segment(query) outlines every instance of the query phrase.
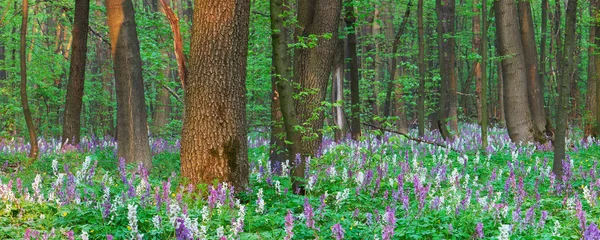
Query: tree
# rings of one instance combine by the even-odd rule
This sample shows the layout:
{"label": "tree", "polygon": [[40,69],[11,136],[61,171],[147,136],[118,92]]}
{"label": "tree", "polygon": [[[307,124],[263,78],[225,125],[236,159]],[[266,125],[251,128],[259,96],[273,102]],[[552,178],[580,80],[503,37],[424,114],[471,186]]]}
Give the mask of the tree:
{"label": "tree", "polygon": [[306,42],[316,41],[316,46],[302,47],[296,48],[294,52],[294,82],[299,85],[302,91],[306,91],[310,92],[299,100],[295,107],[298,117],[298,121],[307,127],[303,142],[303,150],[306,155],[302,157],[314,156],[317,152],[321,145],[322,139],[322,130],[324,117],[321,108],[321,103],[325,100],[327,84],[330,76],[333,62],[334,54],[337,44],[338,21],[341,11],[341,1],[337,0],[299,0],[298,5],[297,24],[294,34],[295,39],[301,39]]}
{"label": "tree", "polygon": [[481,59],[481,90],[479,99],[481,107],[481,123],[480,121],[481,128],[482,148],[485,149],[488,147],[488,120],[489,122],[488,114],[487,99],[488,81],[488,77],[486,71],[487,67],[488,53],[488,39],[487,35],[488,27],[488,17],[487,0],[482,0],[482,10],[481,19],[483,20],[483,24],[481,24],[481,43],[482,47],[480,49],[482,58]]}
{"label": "tree", "polygon": [[75,5],[75,13],[73,23],[72,35],[73,41],[72,43],[69,79],[67,86],[62,138],[63,147],[66,142],[74,145],[78,144],[80,140],[80,124],[82,104],[82,99],[84,91],[85,71],[87,56],[87,41],[89,25],[89,10],[90,0],[76,0]]}
{"label": "tree", "polygon": [[496,22],[496,28],[499,54],[502,56],[502,64],[503,86],[505,115],[506,123],[509,135],[512,141],[518,144],[532,142],[534,139],[535,130],[533,124],[529,107],[528,102],[527,96],[528,92],[526,80],[525,62],[523,54],[523,47],[520,38],[514,36],[520,36],[516,4],[513,0],[499,0],[494,2]]}
{"label": "tree", "polygon": [[418,8],[417,12],[418,22],[418,30],[419,54],[418,59],[419,63],[419,88],[418,111],[418,132],[419,136],[423,137],[425,133],[425,75],[426,71],[425,60],[424,34],[423,25],[423,0],[418,0]]}
{"label": "tree", "polygon": [[527,87],[528,91],[528,100],[534,126],[537,127],[537,131],[544,132],[546,128],[546,117],[544,107],[543,93],[540,87],[540,82],[537,59],[537,46],[535,40],[534,28],[530,1],[522,0],[519,1],[517,6],[519,18],[521,41],[523,45],[523,53],[526,66]]}
{"label": "tree", "polygon": [[575,58],[574,53],[576,45],[575,36],[577,16],[577,0],[570,0],[567,5],[565,17],[565,42],[559,71],[560,75],[559,84],[559,97],[556,108],[556,131],[554,145],[554,151],[553,172],[558,180],[562,179],[563,170],[562,163],[565,159],[566,143],[566,135],[569,110],[569,97],[571,84],[574,80],[575,69],[574,58]]}
{"label": "tree", "polygon": [[[332,73],[332,89],[331,91],[332,97],[331,101],[334,105],[332,111],[333,119],[333,123],[336,127],[335,132],[335,142],[341,142],[345,138],[346,134],[347,126],[346,122],[347,122],[344,109],[344,65],[344,45],[346,45],[344,40],[340,39],[338,42],[338,46],[335,54],[334,61],[333,60],[334,65]],[[356,76],[358,79],[358,71],[356,71]]]}
{"label": "tree", "polygon": [[36,130],[33,121],[31,112],[29,108],[28,98],[27,91],[27,62],[26,53],[27,43],[26,39],[27,35],[28,15],[28,0],[23,0],[22,13],[21,33],[20,42],[20,71],[21,73],[20,90],[21,103],[30,139],[30,143],[31,147],[28,157],[33,160],[37,159],[38,155],[38,148]]}
{"label": "tree", "polygon": [[345,10],[346,12],[344,20],[348,29],[347,36],[347,43],[350,62],[349,64],[350,68],[350,75],[351,109],[351,121],[350,132],[353,140],[359,140],[361,133],[360,112],[359,91],[359,76],[358,69],[359,69],[357,53],[356,22],[355,8],[352,0],[345,0]]}
{"label": "tree", "polygon": [[115,81],[117,100],[117,131],[118,145],[117,156],[124,159],[128,162],[141,162],[147,169],[151,169],[151,154],[148,139],[148,127],[143,84],[139,43],[137,35],[133,4],[131,0],[106,0],[106,4],[111,51],[113,63]]}
{"label": "tree", "polygon": [[[270,0],[270,17],[272,37],[273,64],[274,68],[274,76],[279,94],[280,105],[286,138],[287,142],[286,146],[289,160],[294,160],[297,156],[302,154],[302,134],[299,130],[298,118],[295,108],[295,102],[293,98],[294,93],[291,82],[291,63],[287,48],[287,42],[285,36],[285,31],[283,13],[283,0]],[[298,188],[302,190],[304,176],[305,162],[303,161],[298,162],[293,161],[292,184],[294,189]]]}
{"label": "tree", "polygon": [[193,183],[200,183],[211,184],[215,180],[231,183],[237,189],[245,189],[248,183],[249,170],[247,148],[246,107],[245,89],[248,42],[250,1],[225,0],[221,1],[203,0],[196,0],[194,6],[188,81],[185,88],[185,112],[182,132],[181,151],[181,174]]}
{"label": "tree", "polygon": [[[588,47],[588,69],[587,74],[588,78],[587,85],[587,91],[585,111],[587,117],[586,119],[584,129],[584,135],[587,136],[593,135],[596,136],[597,134],[594,127],[594,119],[597,114],[596,97],[596,85],[598,81],[598,75],[596,70],[595,63],[597,57],[595,54],[595,44],[590,44]],[[595,39],[600,35],[596,33],[596,29],[599,22],[593,18],[591,26],[589,28],[589,43],[595,43]],[[590,8],[590,16],[594,16],[598,10],[597,6],[599,1],[597,0],[592,0],[591,2],[592,6]]]}
{"label": "tree", "polygon": [[[456,61],[455,52],[456,43],[455,45],[455,10],[456,0],[437,0],[438,22],[438,37],[442,39],[437,40],[440,43],[439,48],[442,84],[441,92],[442,96],[440,99],[440,111],[444,114],[440,117],[442,128],[446,128],[446,118],[449,118],[451,129],[458,135],[458,109],[457,86],[457,74],[455,70]],[[448,134],[443,137],[449,137]]]}

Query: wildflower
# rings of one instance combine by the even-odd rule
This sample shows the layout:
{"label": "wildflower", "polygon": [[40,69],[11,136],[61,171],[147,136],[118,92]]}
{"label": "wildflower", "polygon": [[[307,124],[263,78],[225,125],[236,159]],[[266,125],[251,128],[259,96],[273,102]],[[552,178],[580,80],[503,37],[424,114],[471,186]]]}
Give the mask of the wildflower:
{"label": "wildflower", "polygon": [[110,234],[107,234],[106,236],[107,240],[113,240],[114,237]]}
{"label": "wildflower", "polygon": [[591,240],[600,239],[600,232],[597,225],[594,223],[590,223],[586,228],[585,232],[583,234],[583,239],[586,240]]}
{"label": "wildflower", "polygon": [[395,210],[389,206],[386,207],[385,219],[386,225],[383,230],[382,237],[382,239],[387,240],[391,239],[393,237],[396,221],[395,214]]}
{"label": "wildflower", "polygon": [[292,229],[293,231],[293,218],[292,214],[290,210],[289,209],[285,218],[285,228],[287,236],[286,235],[285,239],[288,240],[292,239],[293,235],[294,235]]}
{"label": "wildflower", "polygon": [[338,223],[334,225],[331,228],[333,236],[336,240],[339,240],[344,239],[344,234],[345,232],[341,225]]}
{"label": "wildflower", "polygon": [[131,228],[131,234],[132,238],[136,238],[138,237],[137,218],[137,205],[133,204],[128,204],[128,215],[129,225]]}
{"label": "wildflower", "polygon": [[157,229],[161,229],[161,220],[162,220],[160,216],[159,215],[155,215],[152,219],[152,222],[155,228]]}
{"label": "wildflower", "polygon": [[477,222],[475,233],[475,238],[484,238],[483,224],[480,221],[478,224]]}
{"label": "wildflower", "polygon": [[264,214],[264,209],[265,203],[263,197],[263,190],[264,189],[260,188],[257,195],[257,202],[256,200],[257,208],[255,209],[256,213],[262,214],[263,212]]}
{"label": "wildflower", "polygon": [[80,236],[82,240],[88,240],[89,238],[89,236],[87,232],[86,231],[82,231],[82,234]]}
{"label": "wildflower", "polygon": [[340,204],[347,199],[348,199],[349,195],[349,189],[344,189],[343,192],[338,192],[336,195],[336,200],[335,204],[338,208],[342,205]]}
{"label": "wildflower", "polygon": [[510,237],[511,225],[502,224],[499,228],[500,234],[498,237],[499,240],[506,240],[510,239]]}
{"label": "wildflower", "polygon": [[243,232],[244,220],[246,212],[245,211],[245,206],[243,205],[239,205],[238,218],[236,219],[232,219],[232,228],[234,235],[234,236],[238,236],[239,233]]}
{"label": "wildflower", "polygon": [[548,216],[548,211],[544,210],[541,213],[541,215],[538,226],[541,229],[543,229]]}
{"label": "wildflower", "polygon": [[554,227],[552,232],[552,236],[560,236],[560,230],[561,226],[559,221],[557,220],[555,220],[554,223]]}
{"label": "wildflower", "polygon": [[307,197],[304,200],[304,212],[303,210],[304,217],[306,220],[306,226],[309,228],[315,229],[314,223],[314,215],[312,207],[309,202]]}
{"label": "wildflower", "polygon": [[223,226],[219,226],[216,230],[217,239],[218,238],[220,239],[224,237],[224,230]]}
{"label": "wildflower", "polygon": [[279,181],[277,179],[274,183],[277,195],[281,195],[281,185]]}
{"label": "wildflower", "polygon": [[184,240],[193,239],[193,236],[189,229],[186,227],[184,219],[180,218],[177,218],[176,221],[176,227],[175,225],[176,231],[176,238],[179,240]]}

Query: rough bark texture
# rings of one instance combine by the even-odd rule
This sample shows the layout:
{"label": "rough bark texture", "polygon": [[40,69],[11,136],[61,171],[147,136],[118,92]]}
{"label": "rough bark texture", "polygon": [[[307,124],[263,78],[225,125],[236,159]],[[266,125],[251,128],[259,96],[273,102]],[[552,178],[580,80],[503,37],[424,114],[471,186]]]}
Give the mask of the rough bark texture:
{"label": "rough bark texture", "polygon": [[504,83],[504,103],[506,123],[510,138],[514,142],[518,144],[532,142],[534,139],[534,128],[528,104],[522,104],[528,102],[527,96],[528,92],[527,88],[525,63],[519,31],[519,27],[516,3],[512,0],[499,0],[494,2],[495,6],[496,28],[499,52],[502,57],[502,71]]}
{"label": "rough bark texture", "polygon": [[69,144],[78,144],[80,140],[80,124],[82,103],[82,99],[84,91],[85,71],[87,56],[87,43],[89,23],[89,10],[90,0],[76,0],[75,5],[75,12],[72,33],[73,40],[71,53],[69,80],[67,87],[62,138],[63,144],[68,141]]}
{"label": "rough bark texture", "polygon": [[566,10],[565,37],[565,43],[564,47],[563,58],[560,62],[560,74],[559,85],[560,83],[559,98],[557,104],[556,129],[554,147],[553,173],[556,175],[557,179],[561,179],[563,173],[562,162],[565,158],[566,154],[566,144],[568,116],[570,108],[569,105],[569,97],[571,84],[574,80],[575,67],[574,62],[574,55],[576,44],[575,37],[577,14],[577,0],[569,0]]}
{"label": "rough bark texture", "polygon": [[[315,155],[318,151],[322,141],[323,111],[319,110],[321,106],[321,102],[325,100],[326,91],[328,80],[331,72],[334,54],[337,43],[337,36],[338,20],[341,10],[341,0],[298,0],[298,25],[295,30],[295,37],[307,37],[314,34],[318,37],[318,41],[317,46],[310,48],[299,48],[295,49],[294,62],[294,78],[296,83],[299,84],[303,91],[308,91],[315,92],[302,98],[295,106],[299,122],[311,129],[305,136],[308,138],[303,139],[303,149],[309,155]],[[328,39],[322,36],[326,34],[332,34],[332,37]]]}
{"label": "rough bark texture", "polygon": [[[596,75],[596,95],[595,99],[596,103],[595,128],[595,135],[597,138],[600,134],[600,82],[598,77],[600,76]],[[600,22],[596,22],[595,27],[594,25],[595,29],[596,37],[594,42],[596,46],[600,46]],[[600,68],[600,57],[596,56],[594,59],[594,66],[597,73]],[[600,10],[600,1],[596,0],[595,3],[595,8],[599,10]],[[595,17],[599,17],[598,16],[599,13],[597,11]]]}
{"label": "rough bark texture", "polygon": [[534,26],[531,11],[531,5],[529,1],[525,0],[520,0],[517,6],[519,18],[521,40],[523,47],[523,51],[527,78],[528,100],[533,122],[539,132],[544,132],[546,125],[546,117],[544,109],[543,92],[541,92],[537,59],[537,46],[535,40]]}
{"label": "rough bark texture", "polygon": [[7,68],[5,60],[5,47],[4,43],[0,43],[0,62],[4,63],[3,64],[2,68],[0,70],[0,80],[4,80],[7,79],[7,73],[5,69]]}
{"label": "rough bark texture", "polygon": [[270,15],[272,35],[273,63],[276,81],[277,89],[279,91],[281,111],[284,125],[284,129],[286,133],[287,146],[288,159],[293,163],[292,176],[292,184],[294,189],[299,189],[303,191],[305,168],[305,161],[295,162],[296,156],[303,154],[302,136],[296,127],[298,125],[298,119],[295,108],[295,102],[293,98],[294,93],[291,82],[291,64],[288,52],[285,31],[283,15],[283,0],[270,0]]}
{"label": "rough bark texture", "polygon": [[37,159],[38,153],[38,148],[36,131],[29,106],[27,92],[27,60],[26,56],[27,40],[26,42],[28,19],[28,0],[23,0],[22,15],[21,33],[20,40],[20,69],[21,75],[20,88],[20,92],[21,102],[26,123],[30,139],[30,143],[31,147],[28,157],[33,160]]}
{"label": "rough bark texture", "polygon": [[417,19],[418,29],[419,55],[419,66],[419,87],[418,110],[418,133],[420,137],[423,137],[425,133],[425,75],[426,71],[425,60],[424,32],[423,25],[423,0],[418,0],[418,6],[417,13],[418,21]]}
{"label": "rough bark texture", "polygon": [[283,126],[283,119],[280,104],[280,95],[277,89],[276,84],[277,79],[274,73],[271,80],[272,87],[271,88],[271,122],[270,141],[270,145],[269,158],[272,169],[278,169],[281,165],[286,160],[285,149],[286,148],[284,140],[285,140],[285,130]]}
{"label": "rough bark texture", "polygon": [[[482,115],[482,99],[483,99],[481,95],[482,91],[482,75],[486,69],[481,67],[481,62],[479,59],[475,59],[473,63],[473,77],[475,78],[475,82],[476,88],[475,87],[476,99],[476,109],[478,121],[481,125]],[[479,0],[473,0],[473,11],[472,24],[473,38],[472,51],[481,55],[482,51],[481,47],[482,43],[481,35],[482,29],[480,16],[478,4],[479,4]]]}
{"label": "rough bark texture", "polygon": [[[442,37],[440,49],[442,57],[440,64],[443,69],[443,74],[441,77],[446,86],[446,90],[445,103],[442,110],[446,112],[449,120],[451,129],[458,135],[458,108],[457,85],[457,74],[455,68],[456,63],[455,50],[456,45],[454,36],[455,34],[455,7],[456,3],[455,0],[440,0],[438,6],[440,30],[441,30],[440,37]],[[447,37],[444,35],[450,35]]]}
{"label": "rough bark texture", "polygon": [[[544,102],[546,117],[548,120],[550,111],[548,111],[548,107],[545,100],[543,96],[546,83],[546,72],[547,50],[547,41],[548,31],[547,27],[548,17],[548,0],[542,0],[541,5],[542,3],[541,12],[541,38],[540,49],[539,80],[540,90],[542,94],[542,101]],[[547,120],[548,125],[550,126],[550,122]]]}
{"label": "rough bark texture", "polygon": [[131,0],[106,0],[107,14],[115,81],[117,100],[117,124],[118,146],[117,154],[119,158],[123,158],[128,162],[142,162],[146,168],[151,169],[151,156],[148,138],[148,134],[147,115],[146,111],[139,45],[136,28],[133,5]]}
{"label": "rough bark texture", "polygon": [[175,14],[169,6],[166,0],[159,0],[162,11],[164,12],[170,24],[173,33],[174,51],[175,56],[178,66],[178,72],[182,88],[185,88],[187,76],[187,69],[185,56],[183,52],[183,42],[180,31],[179,24],[179,20]]}
{"label": "rough bark texture", "polygon": [[181,158],[181,168],[182,176],[189,178],[193,183],[202,183],[211,184],[214,180],[231,183],[236,189],[244,190],[248,183],[249,170],[247,150],[246,106],[246,76],[248,32],[250,1],[246,0],[237,1],[233,0],[216,1],[206,0],[196,0],[194,9],[189,68],[190,73],[185,91],[185,111],[182,135]]}
{"label": "rough bark texture", "polygon": [[347,36],[347,43],[350,62],[349,61],[350,69],[350,78],[351,112],[350,120],[351,119],[350,133],[353,140],[358,140],[361,135],[361,127],[360,118],[361,112],[360,108],[359,87],[359,74],[358,69],[359,67],[357,53],[357,43],[355,22],[356,22],[355,10],[351,0],[346,0],[345,12],[346,11],[344,20],[349,30]]}

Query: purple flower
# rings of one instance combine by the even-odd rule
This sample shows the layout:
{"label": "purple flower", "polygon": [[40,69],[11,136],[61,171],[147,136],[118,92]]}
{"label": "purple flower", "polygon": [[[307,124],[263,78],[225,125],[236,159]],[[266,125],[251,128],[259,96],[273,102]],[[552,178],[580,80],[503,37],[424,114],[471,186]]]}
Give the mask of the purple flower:
{"label": "purple flower", "polygon": [[292,239],[293,235],[293,218],[292,214],[290,210],[288,210],[285,219],[285,228],[287,236],[286,235],[285,240],[289,240]]}
{"label": "purple flower", "polygon": [[124,158],[119,158],[119,164],[118,168],[122,181],[124,185],[128,185],[127,175],[126,168],[126,163]]}
{"label": "purple flower", "polygon": [[108,239],[106,240],[113,240],[113,236],[111,234],[107,234],[106,238]]}
{"label": "purple flower", "polygon": [[548,211],[544,210],[541,212],[541,216],[540,218],[539,225],[538,223],[540,229],[543,229],[548,216]]}
{"label": "purple flower", "polygon": [[344,234],[345,232],[341,225],[338,223],[334,225],[331,228],[333,236],[336,240],[339,240],[344,239]]}
{"label": "purple flower", "polygon": [[74,240],[74,234],[73,230],[69,230],[71,231],[67,231],[65,234],[67,238],[67,239],[72,240]]}
{"label": "purple flower", "polygon": [[306,226],[309,228],[315,229],[314,215],[313,210],[308,200],[308,198],[305,198],[304,201],[304,216],[306,219]]}
{"label": "purple flower", "polygon": [[578,197],[577,199],[576,197],[576,215],[578,218],[580,222],[580,226],[583,232],[584,230],[585,232],[586,222],[585,211],[583,211],[581,202]]}
{"label": "purple flower", "polygon": [[480,238],[484,238],[483,224],[480,222],[478,223],[477,223],[475,231],[475,238],[480,239]]}
{"label": "purple flower", "polygon": [[389,206],[386,207],[385,220],[386,224],[384,227],[382,234],[382,239],[387,240],[392,239],[394,232],[396,221],[395,214],[395,210]]}
{"label": "purple flower", "polygon": [[583,239],[586,240],[593,240],[600,239],[600,232],[597,225],[594,223],[590,223],[586,228],[585,232],[583,234]]}
{"label": "purple flower", "polygon": [[176,236],[177,240],[184,240],[193,239],[193,236],[191,232],[185,225],[185,221],[181,218],[177,218],[176,221]]}

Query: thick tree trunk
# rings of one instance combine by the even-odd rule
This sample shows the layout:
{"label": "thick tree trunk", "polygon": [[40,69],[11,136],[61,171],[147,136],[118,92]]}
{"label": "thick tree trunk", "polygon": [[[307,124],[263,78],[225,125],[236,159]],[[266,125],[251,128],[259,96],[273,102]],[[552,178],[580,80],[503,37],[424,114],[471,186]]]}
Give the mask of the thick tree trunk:
{"label": "thick tree trunk", "polygon": [[356,21],[355,10],[351,0],[346,0],[346,5],[345,9],[346,13],[344,18],[346,25],[349,30],[347,36],[347,43],[350,61],[350,75],[351,109],[351,114],[350,118],[351,120],[350,133],[353,140],[358,140],[361,135],[361,127],[360,118],[361,112],[360,108],[359,87],[359,79],[357,50],[356,25],[355,27]]}
{"label": "thick tree trunk", "polygon": [[71,54],[69,81],[67,87],[63,126],[62,141],[63,145],[67,142],[74,145],[78,144],[80,140],[80,124],[82,104],[82,99],[84,91],[85,72],[87,56],[87,43],[89,23],[89,10],[90,0],[76,0],[75,5],[75,12],[72,33],[73,40]]}
{"label": "thick tree trunk", "polygon": [[33,160],[36,160],[38,156],[38,148],[36,130],[33,121],[31,112],[29,108],[28,98],[27,93],[27,62],[26,53],[27,43],[26,39],[27,35],[28,15],[28,0],[23,0],[22,15],[21,31],[20,42],[20,71],[21,73],[20,90],[21,103],[29,135],[31,148],[28,157]]}
{"label": "thick tree trunk", "polygon": [[185,88],[185,110],[181,149],[181,172],[183,177],[189,178],[192,183],[212,184],[214,180],[231,183],[237,190],[243,190],[248,184],[249,169],[247,150],[246,105],[246,73],[248,41],[250,1],[222,0],[224,1],[196,0],[194,7],[194,22],[192,26],[191,51],[189,69],[190,73]]}
{"label": "thick tree trunk", "polygon": [[559,97],[556,110],[557,111],[556,122],[556,129],[554,145],[554,151],[553,172],[556,176],[556,179],[562,180],[563,169],[561,162],[565,160],[566,150],[566,144],[568,116],[570,108],[569,105],[569,97],[571,84],[574,80],[573,76],[575,72],[574,57],[576,44],[575,37],[577,14],[577,0],[570,0],[567,5],[566,11],[565,36],[565,43],[564,47],[563,58],[560,62],[560,83]]}
{"label": "thick tree trunk", "polygon": [[443,19],[445,19],[442,12],[442,0],[436,0],[436,12],[438,17],[437,28],[438,57],[439,61],[440,73],[441,80],[439,90],[440,95],[439,97],[437,117],[436,122],[443,139],[449,139],[453,137],[447,127],[448,109],[449,102],[448,91],[448,81],[447,79],[449,74],[447,65],[453,66],[454,62],[450,63],[446,61],[447,54],[446,52],[447,44],[444,38],[444,33],[445,29],[443,25],[448,23]]}
{"label": "thick tree trunk", "polygon": [[440,63],[444,73],[441,77],[443,82],[445,82],[446,89],[444,89],[446,92],[444,107],[443,111],[445,111],[450,122],[450,126],[454,133],[458,135],[458,108],[457,85],[457,74],[455,68],[456,63],[455,50],[456,45],[454,36],[455,34],[455,0],[438,0],[439,22],[441,32],[439,36],[442,37],[440,49],[443,63]]}
{"label": "thick tree trunk", "polygon": [[544,132],[546,125],[546,117],[544,107],[543,92],[541,92],[537,59],[537,46],[535,40],[534,26],[531,11],[531,5],[529,1],[519,1],[517,7],[519,16],[520,32],[521,40],[523,47],[523,51],[526,67],[528,97],[529,105],[531,112],[533,122],[539,132]]}
{"label": "thick tree trunk", "polygon": [[[272,169],[276,169],[281,167],[281,164],[285,162],[286,158],[285,149],[286,151],[285,140],[285,130],[283,126],[283,120],[280,102],[280,95],[276,85],[277,83],[277,78],[274,71],[271,80],[272,87],[271,88],[271,122],[270,141],[270,145],[269,158]],[[272,68],[275,69],[274,63]]]}
{"label": "thick tree trunk", "polygon": [[123,158],[128,162],[142,162],[147,169],[151,169],[151,156],[148,138],[148,132],[147,117],[144,93],[144,86],[142,77],[141,60],[134,13],[133,5],[131,0],[106,0],[107,14],[115,81],[117,100],[117,124],[118,146],[117,154],[119,158]]}
{"label": "thick tree trunk", "polygon": [[420,137],[423,137],[425,133],[425,75],[426,71],[425,60],[425,54],[423,22],[423,0],[418,0],[418,8],[417,12],[418,22],[418,27],[419,61],[419,96],[417,105],[418,109],[418,133]]}
{"label": "thick tree trunk", "polygon": [[528,104],[522,104],[528,102],[527,96],[528,92],[527,88],[525,62],[521,40],[520,38],[514,36],[520,36],[516,3],[512,0],[499,0],[494,2],[497,29],[498,46],[499,52],[502,57],[502,71],[504,79],[504,102],[506,123],[510,138],[514,142],[518,144],[524,144],[534,141],[535,128],[532,121],[530,108]]}
{"label": "thick tree trunk", "polygon": [[[318,152],[322,141],[323,113],[320,109],[321,103],[325,100],[327,84],[331,73],[335,49],[337,45],[337,40],[338,20],[341,10],[341,1],[337,0],[300,0],[298,3],[298,24],[295,30],[295,38],[304,37],[313,34],[319,38],[317,46],[310,48],[299,48],[295,49],[294,62],[294,78],[296,83],[304,90],[314,91],[315,92],[300,99],[295,106],[298,116],[299,122],[310,128],[303,143],[303,149],[308,155],[313,156]],[[332,34],[331,38],[322,37],[326,34]]]}

